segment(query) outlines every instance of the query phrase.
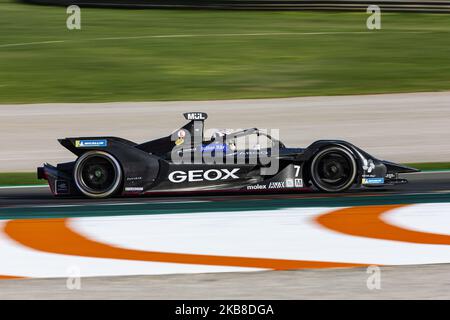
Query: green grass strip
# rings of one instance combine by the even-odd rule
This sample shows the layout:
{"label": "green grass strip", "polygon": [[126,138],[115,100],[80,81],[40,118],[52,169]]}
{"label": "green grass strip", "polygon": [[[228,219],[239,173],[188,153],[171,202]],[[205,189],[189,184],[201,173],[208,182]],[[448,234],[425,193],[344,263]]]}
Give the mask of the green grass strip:
{"label": "green grass strip", "polygon": [[368,17],[364,9],[359,12],[272,12],[204,10],[128,10],[82,7],[82,30],[70,31],[66,28],[67,8],[31,5],[15,0],[0,0],[0,37],[0,103],[81,102],[236,99],[410,92],[450,90],[450,14],[383,13],[382,30],[368,31],[365,23]]}
{"label": "green grass strip", "polygon": [[8,186],[31,185],[41,185],[46,183],[47,182],[43,180],[39,180],[38,181],[36,172],[21,172],[17,173],[0,173],[0,186]]}
{"label": "green grass strip", "polygon": [[419,169],[423,171],[433,171],[450,170],[450,162],[438,162],[434,163],[411,163],[405,164],[411,167]]}

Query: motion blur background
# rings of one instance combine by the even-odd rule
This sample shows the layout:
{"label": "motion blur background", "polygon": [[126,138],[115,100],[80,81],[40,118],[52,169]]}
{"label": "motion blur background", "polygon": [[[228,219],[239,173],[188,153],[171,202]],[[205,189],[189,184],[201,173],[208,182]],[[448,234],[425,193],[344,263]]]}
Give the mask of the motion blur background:
{"label": "motion blur background", "polygon": [[127,10],[104,8],[81,8],[81,30],[67,30],[66,25],[66,7],[32,5],[14,0],[0,0],[0,103],[84,102],[229,99],[406,92],[449,90],[450,84],[449,15],[436,13],[387,12],[381,3],[381,30],[368,30],[366,26],[368,15],[364,7],[354,12],[297,11],[159,10]]}
{"label": "motion blur background", "polygon": [[[220,0],[98,0],[93,7],[91,0],[0,0],[0,279],[24,278],[65,278],[72,265],[87,279],[80,291],[69,291],[61,279],[41,280],[0,281],[0,298],[289,298],[449,298],[448,282],[450,255],[450,179],[450,131],[450,0],[437,1],[341,0],[334,1]],[[71,136],[120,136],[140,143],[169,133],[183,124],[182,112],[203,111],[209,113],[207,127],[232,129],[252,127],[280,129],[280,139],[290,147],[306,146],[318,139],[343,139],[353,143],[377,157],[403,163],[422,163],[419,167],[438,171],[413,174],[409,185],[379,191],[355,190],[337,196],[318,193],[195,197],[112,199],[94,203],[86,199],[54,199],[46,186],[37,186],[35,168],[48,161],[54,164],[75,159],[55,139]],[[370,291],[366,285],[367,264],[393,265],[382,269],[383,291]],[[68,30],[66,6],[74,3],[81,6],[81,30]],[[381,29],[367,29],[368,5],[381,7]],[[280,263],[302,268],[327,268],[365,266],[360,268],[280,272],[268,271],[279,268]],[[230,271],[226,274],[192,274]]]}

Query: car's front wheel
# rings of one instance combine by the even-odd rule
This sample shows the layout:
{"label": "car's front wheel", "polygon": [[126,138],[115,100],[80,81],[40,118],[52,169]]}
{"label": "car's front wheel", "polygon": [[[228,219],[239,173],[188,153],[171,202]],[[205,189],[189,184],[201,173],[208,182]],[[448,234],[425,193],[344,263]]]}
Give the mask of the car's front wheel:
{"label": "car's front wheel", "polygon": [[122,170],[120,164],[111,154],[100,151],[90,151],[79,157],[75,164],[74,171],[74,181],[79,190],[85,195],[91,198],[106,198],[115,194],[118,190],[122,181]]}
{"label": "car's front wheel", "polygon": [[341,192],[346,190],[352,186],[355,181],[357,173],[357,165],[354,157],[347,149],[337,146],[331,146],[325,148],[320,151],[313,157],[310,168],[311,181],[315,187],[322,191],[329,192]]}

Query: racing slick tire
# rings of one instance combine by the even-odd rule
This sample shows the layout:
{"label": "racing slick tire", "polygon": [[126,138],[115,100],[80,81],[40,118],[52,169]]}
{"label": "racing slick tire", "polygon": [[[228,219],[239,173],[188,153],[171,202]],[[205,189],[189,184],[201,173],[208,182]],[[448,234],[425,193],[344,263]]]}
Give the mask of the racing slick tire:
{"label": "racing slick tire", "polygon": [[106,198],[115,194],[118,190],[121,184],[123,175],[121,166],[117,159],[107,152],[99,151],[90,151],[80,156],[77,160],[74,167],[74,182],[81,193],[90,198]]}
{"label": "racing slick tire", "polygon": [[328,146],[318,152],[313,158],[311,162],[310,171],[311,181],[316,188],[322,191],[329,192],[342,192],[350,188],[354,183],[358,172],[355,158],[347,149],[337,146]]}

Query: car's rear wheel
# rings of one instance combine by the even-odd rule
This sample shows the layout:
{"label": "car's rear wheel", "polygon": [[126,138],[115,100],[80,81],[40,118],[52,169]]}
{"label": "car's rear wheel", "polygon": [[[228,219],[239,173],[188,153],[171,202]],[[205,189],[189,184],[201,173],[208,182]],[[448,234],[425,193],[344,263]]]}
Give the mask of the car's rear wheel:
{"label": "car's rear wheel", "polygon": [[310,168],[311,180],[314,186],[318,188],[319,190],[327,192],[341,192],[346,190],[352,186],[355,180],[357,173],[357,165],[355,159],[351,153],[344,148],[337,146],[331,146],[323,149],[316,154],[312,160]]}
{"label": "car's rear wheel", "polygon": [[122,170],[119,163],[111,154],[100,151],[92,151],[84,154],[77,160],[74,170],[74,181],[79,190],[85,195],[92,198],[106,198],[113,195],[117,192],[122,180]]}

